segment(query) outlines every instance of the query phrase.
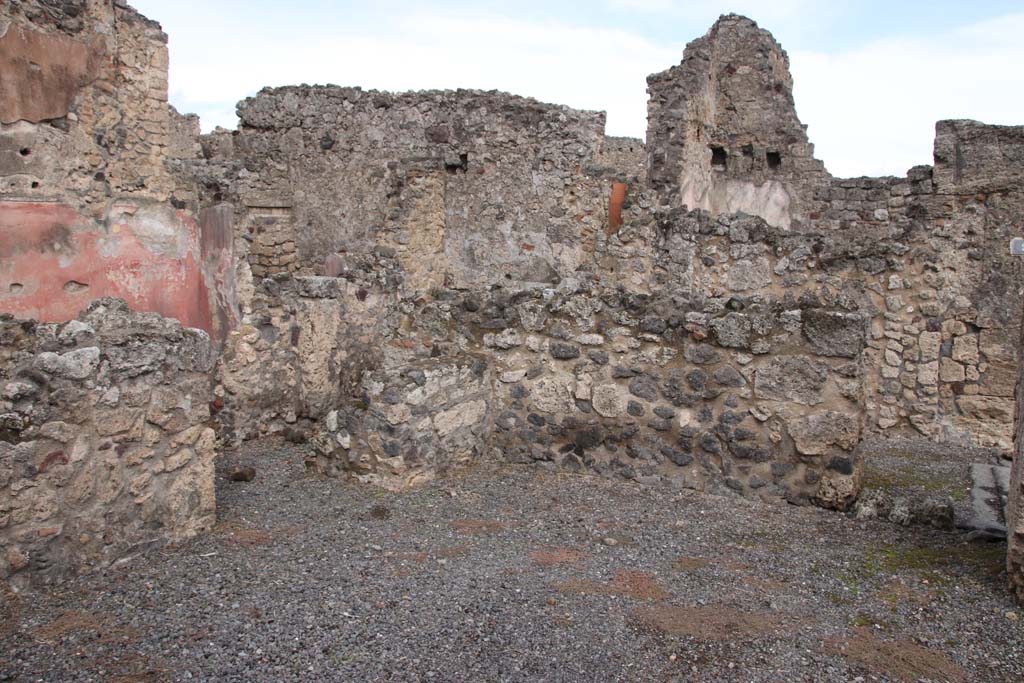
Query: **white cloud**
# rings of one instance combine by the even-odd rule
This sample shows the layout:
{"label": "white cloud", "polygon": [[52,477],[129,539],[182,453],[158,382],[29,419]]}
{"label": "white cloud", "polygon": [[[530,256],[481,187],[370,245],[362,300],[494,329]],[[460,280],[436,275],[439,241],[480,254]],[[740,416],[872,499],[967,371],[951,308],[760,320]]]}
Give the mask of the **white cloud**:
{"label": "white cloud", "polygon": [[237,100],[265,85],[281,85],[297,83],[333,83],[385,90],[460,88],[497,89],[573,107],[608,111],[608,134],[644,136],[646,115],[646,75],[679,62],[680,51],[661,48],[637,35],[622,30],[537,24],[498,17],[471,19],[419,15],[407,17],[384,35],[335,34],[328,38],[318,31],[299,40],[277,38],[247,45],[209,43],[200,51],[187,44],[172,47],[171,98],[185,108],[198,106],[205,130],[215,125],[234,126],[234,115],[224,116],[224,102]]}
{"label": "white cloud", "polygon": [[816,145],[816,154],[834,174],[846,176],[895,174],[900,176],[912,165],[931,163],[935,120],[953,118],[973,118],[992,124],[1024,124],[1024,72],[1018,66],[1024,63],[1024,13],[976,24],[928,38],[894,38],[836,54],[790,52],[798,111]]}
{"label": "white cloud", "polygon": [[809,20],[811,16],[829,14],[834,10],[818,0],[733,0],[726,2],[719,0],[605,0],[605,5],[611,9],[681,18],[711,22],[721,14],[734,13],[744,15],[756,20],[761,26],[778,25],[797,17]]}

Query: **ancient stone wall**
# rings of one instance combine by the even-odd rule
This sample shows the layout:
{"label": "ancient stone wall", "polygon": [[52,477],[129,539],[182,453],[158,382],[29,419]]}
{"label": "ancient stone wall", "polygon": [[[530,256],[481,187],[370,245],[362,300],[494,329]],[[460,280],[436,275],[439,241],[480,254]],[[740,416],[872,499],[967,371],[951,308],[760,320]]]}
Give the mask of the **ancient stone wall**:
{"label": "ancient stone wall", "polygon": [[313,440],[312,465],[321,473],[331,476],[351,476],[357,480],[395,490],[401,490],[449,473],[486,455],[491,441],[491,411],[494,400],[490,365],[486,357],[468,354],[414,360],[397,367],[369,371],[364,374],[358,399],[347,401],[326,415]]}
{"label": "ancient stone wall", "polygon": [[[1006,298],[1024,291],[1024,269],[1008,255],[1008,242],[1019,230],[1024,212],[1021,191],[1006,180],[1012,175],[1012,157],[1023,151],[1020,127],[989,126],[969,121],[939,122],[935,147],[936,166],[912,168],[906,179],[834,180],[826,195],[826,209],[808,217],[826,235],[831,224],[865,254],[858,260],[863,279],[872,290],[880,313],[872,324],[868,402],[871,428],[881,430],[913,427],[926,437],[1010,449],[1013,408],[1012,379],[1017,373],[1020,313]],[[947,147],[971,155],[973,166],[954,161]],[[955,180],[949,164],[962,165]]]}
{"label": "ancient stone wall", "polygon": [[1024,208],[1020,196],[1021,129],[960,121],[941,121],[936,128],[935,167],[911,168],[906,178],[833,179],[816,159],[795,111],[786,54],[770,35],[748,19],[731,15],[721,18],[705,36],[689,44],[680,65],[650,78],[648,149],[651,184],[669,206],[706,209],[717,215],[740,211],[762,216],[770,225],[817,237],[809,242],[824,263],[840,256],[855,266],[852,274],[868,288],[877,311],[871,326],[867,402],[870,430],[916,430],[926,437],[1010,449],[1013,412],[1011,378],[1015,377],[1020,311],[1005,303],[1004,293],[1024,290],[1024,271],[1007,255],[1007,241],[1018,231]]}
{"label": "ancient stone wall", "polygon": [[[703,389],[687,388],[699,414],[759,414],[753,380],[761,355],[799,356],[826,377],[813,404],[789,408],[760,434],[779,458],[773,477],[725,448],[725,457],[693,446],[712,425],[680,425],[649,439],[687,443],[687,458],[705,459],[692,485],[727,482],[736,489],[811,499],[825,466],[808,449],[828,451],[856,489],[856,466],[842,461],[862,430],[916,430],[927,436],[1008,448],[1012,410],[1005,378],[1016,369],[1009,330],[1019,323],[1017,313],[999,308],[999,287],[1019,287],[1022,278],[1002,254],[1017,209],[1012,172],[999,167],[993,150],[1015,144],[1014,130],[962,122],[941,122],[936,145],[937,168],[912,168],[907,178],[832,179],[817,160],[795,113],[785,52],[752,21],[730,15],[688,48],[682,65],[652,78],[649,143],[602,136],[600,116],[498,94],[471,92],[392,95],[333,86],[270,89],[241,104],[242,128],[235,134],[204,135],[202,158],[191,165],[208,198],[235,198],[240,308],[254,320],[267,318],[260,295],[246,303],[265,277],[281,283],[302,272],[362,283],[347,288],[370,298],[385,352],[369,355],[359,372],[393,372],[425,358],[457,358],[466,351],[485,359],[497,380],[489,399],[491,415],[517,411],[514,431],[496,421],[486,441],[499,451],[539,454],[560,462],[573,450],[561,437],[606,416],[576,412],[582,360],[531,366],[530,387],[500,381],[506,364],[522,363],[522,340],[532,338],[538,358],[553,340],[561,346],[615,320],[569,320],[552,336],[500,317],[468,323],[455,300],[537,296],[547,288],[584,309],[614,311],[605,299],[625,296],[691,316],[665,347],[681,361],[648,367],[644,355],[629,358],[655,386],[701,369],[685,362],[688,345],[713,343],[733,371],[745,365],[743,409],[726,405],[723,386],[711,399],[695,399]],[[258,383],[228,382],[237,404],[265,407],[238,423],[274,430],[328,413],[334,399],[344,415],[345,389],[315,404],[302,400],[304,379],[284,401],[280,382],[262,399]],[[816,416],[824,413],[854,415],[850,428],[825,447],[797,444],[792,432],[836,423]],[[664,396],[641,400],[607,367],[595,375],[632,407],[630,433]],[[541,390],[560,395],[553,417],[534,410],[533,435],[525,395],[550,370]],[[618,324],[623,338],[651,335],[635,322]],[[352,372],[344,384],[358,395],[368,376]],[[768,225],[741,229],[743,212],[757,215]],[[944,165],[959,145],[960,170],[951,175]],[[309,300],[302,296],[270,308],[301,309]],[[252,365],[279,367],[256,352]],[[781,352],[767,339],[793,339]],[[329,323],[321,340],[340,340]],[[299,363],[304,352],[291,349],[289,363]],[[647,463],[644,477],[665,473]],[[538,309],[557,319],[543,298]],[[439,318],[431,307],[448,306]]]}
{"label": "ancient stone wall", "polygon": [[[934,438],[959,440],[1010,449],[1014,408],[1012,383],[1018,369],[1020,309],[1011,302],[1024,291],[1024,267],[1009,255],[1008,241],[1020,232],[1024,210],[1024,196],[1019,188],[999,183],[1008,161],[979,165],[962,174],[955,186],[943,179],[949,173],[942,149],[948,143],[966,150],[975,145],[968,138],[983,131],[987,141],[971,150],[984,154],[1024,154],[1024,138],[1020,127],[985,126],[974,122],[941,122],[937,127],[934,193],[909,198],[907,215],[924,223],[924,234],[916,241],[892,284],[905,286],[894,301],[886,301],[888,312],[902,316],[904,329],[920,327],[918,378],[934,382],[935,391],[905,397],[903,408],[910,413],[909,421],[923,433]],[[963,143],[949,139],[965,135]]]}
{"label": "ancient stone wall", "polygon": [[604,114],[578,111],[497,93],[467,91],[394,94],[328,86],[269,89],[239,104],[241,127],[234,144],[234,153],[244,159],[246,172],[237,182],[237,195],[248,210],[238,229],[251,235],[249,261],[256,276],[285,271],[323,275],[326,259],[335,255],[365,253],[378,245],[393,248],[406,274],[402,284],[408,294],[438,287],[480,287],[512,281],[552,283],[572,272],[587,258],[586,248],[601,225],[608,189],[590,178],[587,167],[602,147]]}
{"label": "ancient stone wall", "polygon": [[1024,604],[1024,400],[1020,400],[1024,393],[1024,358],[1021,359],[1015,394],[1018,400],[1016,405],[1013,456],[1007,504],[1007,572],[1009,587],[1014,596],[1020,603]]}
{"label": "ancient stone wall", "polygon": [[167,38],[156,23],[146,19],[122,2],[71,0],[62,3],[19,0],[0,5],[0,260],[0,310],[46,321],[67,321],[91,301],[107,296],[123,297],[136,309],[156,311],[223,337],[222,321],[231,318],[211,288],[218,280],[205,266],[218,255],[204,252],[196,212],[173,194],[182,184],[167,168],[168,155],[183,155],[197,142],[189,137],[198,132],[198,120],[180,116],[167,105]]}
{"label": "ancient stone wall", "polygon": [[323,417],[359,395],[364,372],[383,362],[383,329],[394,301],[380,284],[342,278],[281,276],[260,281],[254,289],[245,317],[227,338],[217,371],[217,414],[224,440],[230,443],[262,435],[286,432]]}
{"label": "ancient stone wall", "polygon": [[788,281],[790,272],[807,269],[806,246],[752,217],[711,218],[706,213],[677,211],[661,214],[657,223],[625,224],[631,242],[648,242],[647,292],[631,292],[591,276],[549,290],[491,295],[459,312],[460,325],[493,355],[496,375],[494,449],[512,462],[542,462],[573,470],[586,469],[647,481],[664,480],[699,489],[727,488],[755,497],[844,508],[859,489],[860,465],[852,455],[863,424],[862,357],[867,331],[863,291],[843,281],[842,272],[825,272],[799,285]]}
{"label": "ancient stone wall", "polygon": [[[439,290],[414,298],[388,297],[371,284],[402,276],[399,264],[381,258],[360,264],[363,287],[340,290],[330,304],[340,311],[348,299],[380,302],[373,336],[382,352],[354,375],[359,384],[337,394],[338,406],[316,428],[316,467],[328,474],[346,473],[395,488],[433,476],[464,454],[492,453],[499,459],[655,481],[664,480],[699,489],[727,488],[761,498],[846,507],[858,490],[860,465],[852,455],[864,420],[863,356],[871,311],[870,297],[849,275],[849,263],[817,267],[806,237],[787,235],[755,217],[710,217],[705,213],[676,210],[657,216],[631,208],[621,229],[603,239],[600,249],[637,276],[632,292],[592,264],[554,287],[520,285],[479,290]],[[262,368],[270,346],[257,341],[253,356]],[[327,283],[329,278],[280,280]],[[454,432],[458,447],[445,439]]]}
{"label": "ancient stone wall", "polygon": [[[516,462],[843,508],[857,495],[861,465],[852,454],[864,430],[918,432],[931,438],[1010,448],[1021,313],[1005,299],[1024,290],[1024,272],[1006,253],[1006,241],[1022,228],[1024,129],[953,120],[937,124],[934,167],[915,167],[903,178],[833,179],[817,159],[794,107],[787,55],[770,34],[746,18],[728,15],[686,48],[681,64],[651,77],[647,141],[604,136],[604,116],[495,92],[461,91],[394,94],[331,86],[269,88],[239,104],[240,128],[201,135],[196,117],[177,113],[166,102],[167,36],[121,2],[11,0],[0,10],[0,310],[52,322],[35,326],[6,320],[4,443],[11,526],[7,572],[33,557],[50,558],[36,568],[110,559],[140,541],[186,535],[205,525],[213,511],[204,486],[208,464],[169,469],[168,463],[207,463],[208,419],[226,444],[274,432],[312,440],[311,467],[392,488],[411,486],[486,454]],[[130,452],[150,453],[112,464],[114,494],[76,502],[92,530],[81,530],[48,503],[65,495],[87,465]],[[63,326],[93,299],[112,295],[208,331],[223,346],[215,369],[198,348],[203,335],[107,302]],[[70,396],[85,397],[61,442],[50,412]],[[62,369],[78,359],[89,362],[81,378]],[[95,533],[127,529],[101,548]],[[120,337],[102,316],[127,328]],[[117,365],[126,352],[138,368]]]}
{"label": "ancient stone wall", "polygon": [[186,539],[213,526],[215,510],[213,468],[215,434],[210,427],[211,373],[216,358],[208,335],[155,314],[132,313],[122,300],[104,299],[94,303],[76,319],[63,323],[38,323],[0,316],[0,578],[52,580],[69,570],[101,567],[128,554],[159,544]]}

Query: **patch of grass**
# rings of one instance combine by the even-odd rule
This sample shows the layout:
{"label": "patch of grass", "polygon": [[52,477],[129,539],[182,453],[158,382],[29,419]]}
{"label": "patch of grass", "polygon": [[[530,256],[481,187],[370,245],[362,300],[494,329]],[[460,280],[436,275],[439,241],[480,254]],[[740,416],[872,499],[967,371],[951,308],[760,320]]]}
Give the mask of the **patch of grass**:
{"label": "patch of grass", "polygon": [[884,630],[889,630],[889,625],[885,622],[865,613],[858,613],[854,618],[850,620],[849,625],[853,628],[869,628],[878,627]]}
{"label": "patch of grass", "polygon": [[909,465],[903,465],[884,469],[869,465],[864,468],[863,485],[864,490],[873,489],[891,492],[909,489],[917,489],[929,494],[945,494],[956,500],[965,500],[967,496],[967,485],[965,480],[950,474],[937,474]]}
{"label": "patch of grass", "polygon": [[967,501],[969,497],[969,493],[966,487],[960,487],[946,491],[949,497],[958,502],[963,502]]}
{"label": "patch of grass", "polygon": [[[956,578],[961,581],[988,576],[996,576],[1005,570],[1005,547],[1000,544],[945,544],[931,546],[912,546],[882,545],[866,549],[859,563],[852,563],[835,572],[833,576],[844,588],[843,593],[855,600],[868,588],[893,575],[915,575],[931,586],[930,596],[942,595],[941,587]],[[893,606],[909,596],[890,591],[893,595],[882,594],[882,599]],[[832,601],[839,605],[845,597],[838,597]]]}
{"label": "patch of grass", "polygon": [[851,606],[857,603],[853,596],[836,593],[828,593],[827,598],[833,605],[840,606]]}
{"label": "patch of grass", "polygon": [[842,571],[835,576],[844,587],[851,600],[857,599],[862,590],[862,582],[864,577],[860,576],[857,572],[851,571]]}
{"label": "patch of grass", "polygon": [[1005,548],[1000,544],[965,544],[907,547],[888,545],[869,550],[865,557],[864,568],[868,575],[877,575],[883,573],[901,573],[909,571],[929,574],[929,578],[940,581],[949,580],[950,570],[957,567],[990,575],[997,575],[1003,571],[1005,560]]}

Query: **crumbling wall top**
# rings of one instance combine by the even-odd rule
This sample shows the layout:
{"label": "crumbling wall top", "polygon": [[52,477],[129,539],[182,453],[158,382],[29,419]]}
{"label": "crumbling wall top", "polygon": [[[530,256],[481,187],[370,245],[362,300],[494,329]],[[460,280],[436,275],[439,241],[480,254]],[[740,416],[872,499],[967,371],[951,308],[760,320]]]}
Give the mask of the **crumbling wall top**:
{"label": "crumbling wall top", "polygon": [[[256,95],[240,102],[237,110],[242,128],[275,129],[343,123],[358,112],[383,113],[389,110],[404,112],[404,116],[426,120],[432,115],[458,112],[460,121],[452,121],[452,129],[448,133],[458,137],[462,127],[496,129],[505,126],[518,130],[550,131],[564,137],[567,129],[578,126],[591,134],[603,134],[606,116],[604,112],[579,110],[497,91],[484,91],[463,89],[418,91],[398,93],[332,85],[299,85],[263,89]],[[433,142],[441,142],[445,131],[435,130],[427,132]]]}
{"label": "crumbling wall top", "polygon": [[936,123],[936,135],[934,147],[934,178],[936,190],[941,193],[989,192],[1019,189],[1024,181],[1024,126],[1002,126],[986,124],[971,120],[944,120]]}
{"label": "crumbling wall top", "polygon": [[823,165],[813,157],[813,148],[795,111],[788,55],[769,33],[744,16],[725,15],[702,37],[687,45],[681,64],[649,77],[648,133],[647,142],[650,183],[673,204],[705,209],[717,214],[741,211],[761,216],[771,224],[786,228],[808,212],[814,188],[829,182]]}

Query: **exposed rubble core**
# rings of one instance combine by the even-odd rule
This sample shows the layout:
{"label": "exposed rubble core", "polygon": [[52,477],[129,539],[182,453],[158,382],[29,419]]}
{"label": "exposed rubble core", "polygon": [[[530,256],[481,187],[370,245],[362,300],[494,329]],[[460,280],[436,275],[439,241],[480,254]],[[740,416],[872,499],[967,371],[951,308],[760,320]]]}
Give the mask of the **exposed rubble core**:
{"label": "exposed rubble core", "polygon": [[100,299],[76,319],[65,323],[33,323],[0,316],[0,382],[3,400],[0,435],[0,579],[27,569],[49,577],[69,567],[97,567],[156,544],[189,538],[212,527],[215,515],[213,476],[215,433],[210,427],[211,371],[216,360],[207,334],[158,315],[133,312],[120,300]]}
{"label": "exposed rubble core", "polygon": [[[46,323],[5,322],[24,333],[28,350],[48,353],[77,313],[99,297],[119,297],[140,315],[107,300],[84,313],[100,354],[81,391],[111,391],[129,376],[104,376],[104,358],[125,343],[94,322],[104,312],[153,342],[170,363],[143,371],[154,397],[175,386],[174,406],[186,405],[179,429],[148,417],[110,442],[159,446],[136,499],[159,501],[185,471],[192,493],[130,521],[117,516],[121,498],[82,514],[77,523],[115,539],[101,554],[89,542],[56,544],[64,568],[113,557],[141,541],[146,523],[165,526],[146,540],[180,538],[209,524],[213,424],[225,446],[274,432],[311,442],[307,464],[319,471],[401,490],[484,456],[568,472],[576,470],[846,510],[859,494],[862,464],[853,452],[865,433],[917,433],[928,438],[1011,450],[1021,311],[1006,298],[1021,291],[1024,274],[1005,249],[1023,219],[1024,129],[945,120],[936,126],[935,165],[911,168],[906,177],[837,179],[817,159],[794,107],[787,55],[770,34],[746,18],[728,14],[686,48],[681,64],[651,77],[647,141],[604,136],[604,115],[491,91],[388,93],[327,85],[268,88],[238,104],[239,130],[200,134],[198,119],[168,106],[166,35],[121,2],[58,3],[23,0],[0,7],[0,310]],[[85,461],[103,463],[101,414],[81,413],[76,428],[94,435]],[[189,428],[197,468],[166,472]],[[25,553],[20,536],[0,512],[5,552]],[[28,355],[7,354],[0,372],[14,383]],[[140,480],[119,464],[109,483],[120,490]],[[213,350],[199,352],[201,333],[182,330],[162,315],[208,333]],[[5,443],[37,442],[35,421]],[[1,413],[17,415],[25,398],[5,395]],[[58,487],[36,480],[22,501]]]}

